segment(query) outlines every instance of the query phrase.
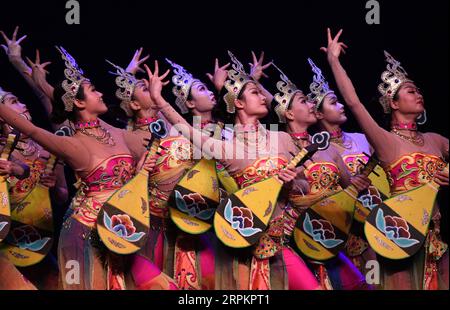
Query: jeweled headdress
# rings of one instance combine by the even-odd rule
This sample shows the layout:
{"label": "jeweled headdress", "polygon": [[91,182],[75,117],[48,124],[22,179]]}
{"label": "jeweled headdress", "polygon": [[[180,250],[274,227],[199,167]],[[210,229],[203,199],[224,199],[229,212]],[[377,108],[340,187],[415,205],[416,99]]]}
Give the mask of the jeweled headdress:
{"label": "jeweled headdress", "polygon": [[276,86],[280,93],[275,94],[274,98],[278,104],[275,108],[275,111],[278,116],[280,123],[286,123],[285,113],[290,105],[295,94],[299,93],[303,94],[302,90],[298,89],[296,85],[292,83],[286,75],[273,63],[273,65],[280,73],[280,77],[281,81],[277,82]]}
{"label": "jeweled headdress", "polygon": [[174,76],[172,77],[172,81],[175,86],[173,87],[172,92],[176,98],[176,104],[179,108],[182,114],[185,114],[189,112],[188,107],[187,109],[186,102],[188,97],[193,83],[197,81],[200,82],[199,80],[194,78],[189,72],[187,72],[185,68],[173,62],[166,58],[166,60],[173,68]]}
{"label": "jeweled headdress", "polygon": [[227,92],[224,96],[224,100],[227,106],[227,113],[235,113],[235,106],[234,102],[239,96],[245,85],[249,82],[255,82],[255,80],[246,73],[242,64],[229,50],[228,52],[229,56],[232,62],[232,68],[228,72],[228,78],[224,85],[227,91]]}
{"label": "jeweled headdress", "polygon": [[3,103],[3,101],[6,96],[6,95],[11,94],[11,93],[4,90],[0,87],[0,103]]}
{"label": "jeweled headdress", "polygon": [[310,94],[308,94],[308,99],[315,103],[315,109],[318,110],[323,102],[324,97],[331,93],[335,93],[329,87],[328,83],[322,73],[322,72],[309,57],[308,60],[314,74],[313,81],[310,85]]}
{"label": "jeweled headdress", "polygon": [[83,72],[78,66],[74,58],[62,47],[56,47],[61,54],[62,58],[65,62],[66,69],[64,70],[64,74],[67,79],[62,82],[62,86],[66,93],[61,98],[65,106],[65,111],[71,112],[73,108],[75,97],[82,83],[90,80],[83,76]]}
{"label": "jeweled headdress", "polygon": [[136,85],[138,81],[133,74],[125,71],[122,67],[118,66],[107,60],[106,61],[118,71],[114,72],[108,72],[116,76],[115,83],[119,87],[116,91],[116,97],[121,100],[120,106],[126,113],[128,117],[132,117],[133,113],[129,107],[129,103],[132,99]]}
{"label": "jeweled headdress", "polygon": [[388,52],[384,51],[387,63],[386,70],[382,73],[381,78],[383,82],[379,84],[378,89],[381,95],[379,101],[383,108],[385,114],[389,114],[391,111],[390,104],[390,100],[393,99],[396,93],[402,84],[413,81],[408,78],[406,72],[401,65],[401,63],[393,58]]}

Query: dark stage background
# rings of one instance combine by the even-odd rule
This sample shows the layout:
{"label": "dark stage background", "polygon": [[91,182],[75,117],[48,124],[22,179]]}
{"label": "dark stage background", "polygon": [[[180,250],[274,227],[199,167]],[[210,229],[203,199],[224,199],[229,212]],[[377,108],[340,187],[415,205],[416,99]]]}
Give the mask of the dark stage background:
{"label": "dark stage background", "polygon": [[[221,63],[228,62],[227,49],[232,50],[244,64],[250,62],[250,51],[266,51],[267,60],[274,59],[291,79],[306,91],[311,81],[311,72],[306,58],[311,57],[323,70],[331,85],[335,85],[324,54],[318,49],[326,44],[326,26],[331,27],[334,33],[340,28],[344,29],[342,40],[349,46],[348,53],[342,58],[345,67],[350,75],[361,98],[378,119],[382,116],[381,107],[373,99],[377,97],[377,86],[385,66],[383,49],[387,50],[398,59],[423,91],[430,121],[421,130],[437,132],[448,137],[449,86],[448,63],[449,44],[448,35],[449,2],[440,0],[429,1],[379,0],[381,11],[381,25],[368,25],[365,20],[366,13],[365,0],[353,1],[192,1],[95,1],[80,0],[81,25],[67,25],[65,21],[65,0],[53,1],[20,1],[2,0],[0,6],[0,29],[11,35],[16,25],[21,25],[19,36],[26,33],[29,37],[22,43],[23,54],[33,58],[35,48],[40,48],[42,61],[52,60],[49,80],[54,82],[62,78],[63,66],[54,45],[62,45],[74,56],[87,75],[105,95],[105,101],[112,107],[118,103],[114,96],[114,78],[108,74],[109,66],[104,62],[105,57],[123,67],[128,64],[136,48],[143,46],[153,59],[161,60],[167,57],[183,65],[195,75],[206,81],[205,73],[213,70],[214,58],[218,57]],[[13,70],[4,53],[0,49],[0,85],[13,92],[29,105],[36,123],[42,126],[49,126],[35,98],[19,75]],[[269,90],[275,91],[277,72],[271,67],[267,72],[272,79],[262,81]],[[346,128],[350,131],[360,131],[354,119],[350,116]],[[105,120],[115,121],[117,108],[112,108]],[[442,209],[446,221],[448,207],[446,202]]]}

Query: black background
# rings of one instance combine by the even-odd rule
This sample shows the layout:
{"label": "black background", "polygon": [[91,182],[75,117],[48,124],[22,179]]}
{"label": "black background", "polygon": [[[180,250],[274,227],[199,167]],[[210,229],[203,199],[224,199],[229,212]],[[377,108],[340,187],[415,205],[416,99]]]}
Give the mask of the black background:
{"label": "black background", "polygon": [[[245,64],[251,61],[250,51],[265,51],[267,60],[274,59],[278,65],[299,87],[307,92],[311,78],[311,70],[305,58],[311,57],[324,72],[331,85],[335,85],[324,54],[318,49],[326,44],[326,26],[331,27],[334,33],[341,28],[345,29],[342,39],[349,47],[347,54],[343,58],[343,63],[353,81],[362,100],[378,119],[382,115],[380,106],[372,100],[378,97],[377,86],[385,66],[383,50],[387,50],[400,61],[411,77],[424,92],[429,121],[422,130],[437,132],[448,137],[449,84],[448,69],[448,12],[449,2],[440,0],[431,1],[381,0],[381,25],[368,25],[365,20],[366,13],[365,0],[349,1],[248,1],[139,1],[135,0],[119,1],[79,0],[81,11],[81,25],[66,25],[66,1],[7,1],[1,2],[0,29],[11,35],[16,24],[22,26],[18,35],[27,34],[28,38],[22,43],[24,55],[34,58],[34,50],[39,47],[43,61],[52,60],[49,80],[55,82],[62,78],[62,63],[54,46],[62,45],[74,56],[87,75],[105,95],[105,101],[112,106],[118,103],[114,95],[115,87],[113,77],[107,73],[111,69],[104,59],[106,58],[126,68],[136,48],[143,46],[152,59],[162,60],[167,57],[184,66],[196,76],[206,81],[205,72],[212,72],[215,56],[223,63],[229,61],[226,51],[230,49]],[[19,76],[10,66],[4,53],[0,49],[0,85],[18,95],[28,104],[36,101]],[[268,89],[274,92],[278,75],[275,69],[271,68],[267,72],[272,79],[262,81]],[[346,126],[348,130],[359,130],[350,114],[350,120]],[[37,121],[43,119],[37,108],[31,109]],[[169,68],[164,61],[163,68]]]}
{"label": "black background", "polygon": [[[323,53],[318,49],[326,44],[326,27],[331,27],[334,33],[341,28],[345,29],[341,39],[349,46],[347,54],[342,58],[343,64],[353,81],[361,99],[377,119],[381,120],[381,107],[373,101],[378,97],[377,86],[385,66],[383,52],[384,48],[400,61],[411,77],[423,91],[429,120],[422,130],[436,132],[448,137],[449,86],[448,63],[449,44],[448,33],[449,2],[440,0],[429,1],[380,0],[381,25],[368,25],[365,20],[366,13],[365,0],[353,1],[247,1],[144,1],[130,0],[118,2],[106,1],[80,0],[81,25],[67,25],[65,21],[65,0],[53,1],[18,1],[2,0],[0,4],[0,29],[11,35],[16,25],[22,26],[18,35],[27,34],[28,38],[22,43],[24,55],[34,58],[34,49],[40,48],[42,61],[52,60],[49,80],[54,83],[62,78],[63,66],[54,45],[62,45],[74,56],[87,75],[104,94],[105,100],[112,108],[106,119],[112,121],[117,117],[114,78],[107,73],[110,68],[105,62],[105,58],[125,67],[131,59],[135,49],[141,46],[151,55],[151,60],[167,57],[184,66],[196,76],[206,81],[205,73],[213,70],[214,58],[218,57],[221,63],[228,62],[227,49],[231,50],[245,64],[251,61],[250,51],[265,51],[267,60],[274,60],[299,87],[307,91],[311,78],[311,70],[305,58],[311,57],[322,70],[333,88],[335,84]],[[8,62],[4,52],[0,49],[0,85],[19,96],[23,102],[27,103],[37,124],[48,128],[48,123],[34,96]],[[272,79],[262,81],[268,89],[274,92],[278,74],[271,67],[267,72]],[[349,119],[345,129],[351,131],[360,131],[355,121],[348,112]],[[447,222],[448,207],[446,202],[441,209]],[[447,236],[447,223],[443,227]]]}

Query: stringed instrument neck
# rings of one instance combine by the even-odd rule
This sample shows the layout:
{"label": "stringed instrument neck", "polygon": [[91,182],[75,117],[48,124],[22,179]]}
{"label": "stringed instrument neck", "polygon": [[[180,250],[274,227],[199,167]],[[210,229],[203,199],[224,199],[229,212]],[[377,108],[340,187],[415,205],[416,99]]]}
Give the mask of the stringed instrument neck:
{"label": "stringed instrument neck", "polygon": [[[144,165],[153,157],[156,155],[157,155],[160,145],[160,139],[158,138],[153,138],[150,143],[150,147],[148,152],[144,161]],[[143,169],[140,169],[142,170],[138,172],[148,176],[149,172],[147,170]]]}
{"label": "stringed instrument neck", "polygon": [[[4,160],[7,161],[9,160],[12,153],[14,150],[16,142],[17,144],[18,137],[16,134],[12,133],[11,132],[8,136],[2,151],[0,154],[0,160]],[[6,180],[5,176],[0,176],[0,182],[4,182]]]}
{"label": "stringed instrument neck", "polygon": [[46,166],[44,172],[47,176],[48,175],[53,172],[57,163],[57,157],[55,155],[51,154],[46,164]]}
{"label": "stringed instrument neck", "polygon": [[296,155],[296,156],[292,158],[287,167],[289,169],[295,168],[296,167],[304,161],[309,152],[308,149],[304,148]]}

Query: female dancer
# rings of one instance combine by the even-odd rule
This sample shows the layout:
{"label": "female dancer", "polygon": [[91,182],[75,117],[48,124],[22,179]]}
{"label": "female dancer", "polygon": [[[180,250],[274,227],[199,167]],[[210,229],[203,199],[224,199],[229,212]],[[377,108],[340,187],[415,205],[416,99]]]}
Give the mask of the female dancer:
{"label": "female dancer", "polygon": [[[0,281],[0,290],[6,290],[31,289],[36,289],[36,287],[24,277],[10,261],[0,251],[0,277],[3,281]],[[10,177],[14,177],[21,180],[29,176],[29,167],[23,163],[11,157],[9,161],[5,160],[0,160],[0,176]],[[0,86],[0,104],[4,104],[5,100],[8,95],[12,95],[11,93],[4,91]],[[2,123],[2,129],[4,126]]]}
{"label": "female dancer", "polygon": [[[296,169],[285,169],[289,160],[296,149],[289,136],[285,133],[266,130],[258,121],[268,113],[267,104],[256,81],[246,74],[241,63],[229,52],[234,68],[228,72],[228,79],[225,84],[226,92],[224,99],[229,113],[233,113],[236,117],[235,129],[232,141],[217,141],[212,142],[210,136],[202,135],[200,141],[193,141],[196,146],[207,152],[222,163],[241,188],[248,186],[254,183],[276,175],[285,182],[288,189],[291,185],[291,181],[298,175]],[[216,257],[217,263],[221,270],[215,273],[221,277],[216,279],[218,289],[320,289],[320,285],[301,259],[291,250],[284,246],[283,235],[283,221],[274,221],[270,227],[267,233],[254,249],[228,249]],[[148,68],[150,94],[154,103],[171,124],[180,124],[184,133],[192,139],[195,129],[186,122],[170,105],[161,95],[163,84],[162,80],[166,77],[168,72],[160,76],[157,61],[154,73]],[[275,218],[282,215],[286,201],[286,192],[280,196],[274,215]],[[269,254],[265,255],[262,249],[267,245],[272,245],[274,250]],[[243,156],[237,160],[237,151]],[[201,148],[208,143],[208,150]],[[270,244],[261,244],[265,242]]]}
{"label": "female dancer", "polygon": [[[50,158],[50,154],[31,138],[21,134],[20,140],[12,154],[14,158],[29,167],[29,175],[24,178],[18,178],[14,175],[10,175],[7,180],[9,184],[9,192],[11,211],[21,207],[22,202],[35,187],[39,183],[49,188],[54,201],[59,201],[62,205],[67,200],[68,196],[63,166],[59,164],[54,171],[46,175],[45,170],[46,161]],[[18,269],[39,288],[48,289],[56,289],[58,286],[58,270],[57,265],[50,253],[43,261],[37,265]],[[31,120],[31,116],[28,111],[26,105],[20,102],[17,97],[10,93],[2,91],[3,92],[1,104],[11,108],[17,113],[27,120]],[[11,127],[3,123],[1,135],[6,138],[12,130]],[[17,233],[22,234],[22,229],[10,231],[11,237],[16,238]],[[31,205],[26,208],[34,207]]]}
{"label": "female dancer", "polygon": [[[81,179],[81,188],[73,201],[74,211],[70,218],[64,223],[59,242],[59,253],[58,257],[62,286],[66,289],[121,289],[125,288],[123,270],[123,258],[113,255],[100,243],[96,229],[96,220],[99,210],[110,195],[132,177],[136,159],[144,155],[134,151],[144,142],[137,135],[114,127],[98,119],[99,115],[106,112],[107,108],[102,99],[102,95],[89,80],[84,77],[73,57],[62,48],[58,48],[66,65],[64,81],[55,88],[54,97],[53,116],[61,121],[68,119],[75,123],[75,134],[71,137],[63,137],[57,136],[35,126],[9,107],[0,104],[0,115],[6,122],[34,140],[70,165]],[[150,162],[144,168],[150,171],[154,161]]]}
{"label": "female dancer", "polygon": [[[316,116],[318,121],[319,128],[330,133],[331,137],[331,143],[339,153],[352,176],[357,175],[370,158],[366,157],[374,152],[364,135],[359,133],[350,133],[342,131],[341,127],[347,120],[343,106],[339,101],[334,91],[329,88],[327,83],[324,83],[324,96],[319,96],[314,99]],[[352,231],[347,242],[346,249],[347,255],[351,257],[352,261],[362,273],[365,273],[366,262],[370,260],[376,260],[376,254],[368,245],[364,238],[363,227],[358,221],[353,221]],[[370,194],[373,198],[379,191],[371,184],[368,189],[361,194],[365,195]],[[310,58],[309,60],[312,70],[321,76],[321,71]],[[385,182],[387,187],[387,180],[384,174],[380,178],[384,177],[384,180],[380,180]],[[377,202],[381,202],[380,196],[378,196]]]}
{"label": "female dancer", "polygon": [[[328,46],[321,48],[326,54],[340,91],[346,103],[358,121],[368,140],[373,147],[388,177],[391,187],[391,194],[399,194],[424,184],[435,178],[437,183],[448,186],[448,174],[441,171],[445,166],[442,157],[448,160],[449,150],[449,140],[435,133],[422,133],[417,131],[416,119],[424,112],[424,99],[416,85],[407,75],[405,71],[395,59],[386,52],[387,70],[383,73],[379,91],[381,95],[380,101],[386,114],[391,115],[391,131],[387,131],[380,127],[371,116],[359,99],[351,81],[339,61],[340,54],[346,47],[345,43],[339,42],[342,30],[333,39],[328,28]],[[382,272],[382,285],[384,289],[448,289],[448,253],[439,236],[439,222],[440,218],[439,209],[435,207],[433,217],[433,226],[430,230],[423,250],[409,259],[398,261],[380,260]]]}
{"label": "female dancer", "polygon": [[[193,167],[196,162],[192,157],[191,142],[178,133],[172,135],[160,141],[163,148],[160,152],[154,172],[150,176],[149,191],[154,198],[150,206],[152,215],[151,228],[149,241],[143,255],[147,260],[137,256],[134,266],[135,274],[139,274],[139,287],[146,288],[152,283],[151,276],[152,265],[151,261],[168,274],[173,275],[180,289],[215,289],[215,262],[214,257],[220,253],[215,251],[215,236],[209,232],[198,237],[188,235],[176,229],[168,219],[169,213],[169,198],[175,186],[184,174]],[[193,124],[206,135],[219,139],[226,138],[223,126],[213,118],[213,109],[216,104],[215,96],[204,83],[194,77],[182,67],[170,61],[175,71],[173,92],[178,108],[190,119],[197,118],[201,120],[199,124]],[[121,89],[116,92],[118,98],[122,100],[121,106],[132,120],[132,127],[134,131],[148,134],[147,124],[155,119],[157,111],[152,108],[152,103],[148,90],[146,80],[138,80],[132,75],[138,71],[139,66],[146,58],[139,60],[142,50],[141,48],[135,54],[126,71],[116,66],[118,77],[115,82]],[[226,79],[228,64],[220,67],[217,58],[214,74],[207,74],[217,89],[221,89]],[[227,175],[226,170],[219,170],[218,174],[221,181],[229,192],[233,190],[232,178]]]}
{"label": "female dancer", "polygon": [[[32,63],[28,58],[27,60],[31,66],[30,68],[25,62],[22,57],[22,51],[21,42],[27,38],[27,34],[18,39],[17,38],[19,27],[17,26],[10,40],[7,35],[1,30],[0,33],[3,37],[5,42],[6,43],[1,45],[7,55],[10,62],[19,73],[24,79],[31,88],[36,96],[39,100],[43,107],[47,116],[51,116],[50,115],[52,111],[52,106],[50,98],[47,95],[41,88],[33,79],[32,75],[35,73],[31,67],[38,66],[40,66],[43,70],[51,62],[46,62],[40,65],[40,57],[39,50],[36,51],[36,62]],[[55,131],[58,127],[57,124],[52,124]]]}
{"label": "female dancer", "polygon": [[[53,174],[53,172],[48,175],[44,174],[44,170],[46,162],[44,159],[50,157],[50,154],[30,138],[22,136],[17,149],[13,154],[25,163],[31,168],[31,175],[24,180],[18,180],[14,178],[9,178],[10,188],[11,207],[13,210],[19,206],[26,196],[34,189],[36,184],[40,183],[50,189],[52,201],[52,205],[58,209],[66,205],[68,197],[67,188],[63,167],[59,162]],[[20,44],[27,36],[17,39],[18,30],[17,26],[10,40],[3,31],[1,33],[5,41],[5,45],[2,45],[11,63],[30,86],[44,108],[48,117],[51,111],[51,101],[40,89],[33,80],[31,76],[32,69],[26,65],[22,58],[21,53],[22,48]],[[42,263],[34,266],[20,269],[33,283],[43,283],[36,286],[40,288],[51,289],[56,289],[58,285],[58,272],[57,263],[52,254],[48,254]],[[20,103],[17,99],[12,98],[12,104],[16,103],[16,111],[31,121],[30,114],[26,106]],[[7,135],[10,127],[5,126],[3,132],[3,136]],[[39,66],[39,51],[37,51],[37,63]],[[43,63],[43,69],[49,63]]]}
{"label": "female dancer", "polygon": [[[361,176],[351,176],[337,150],[332,145],[326,150],[317,152],[312,158],[313,162],[306,166],[302,173],[309,186],[309,193],[294,191],[290,194],[290,201],[293,207],[289,209],[290,222],[290,230],[293,231],[297,219],[301,213],[314,203],[341,190],[351,184],[355,185],[358,190],[364,190],[369,184],[367,179]],[[315,102],[312,97],[323,99],[327,91],[327,85],[320,72],[315,72],[314,83],[310,84],[311,94],[307,96],[299,89],[277,68],[281,74],[281,81],[276,85],[280,92],[273,97],[277,104],[275,111],[281,124],[286,124],[286,128],[298,150],[310,145],[311,138],[308,132],[308,128],[317,123],[315,111]],[[338,257],[326,263],[311,262],[322,285],[325,289],[362,289],[367,287],[363,276],[350,261],[346,256],[340,253]]]}

